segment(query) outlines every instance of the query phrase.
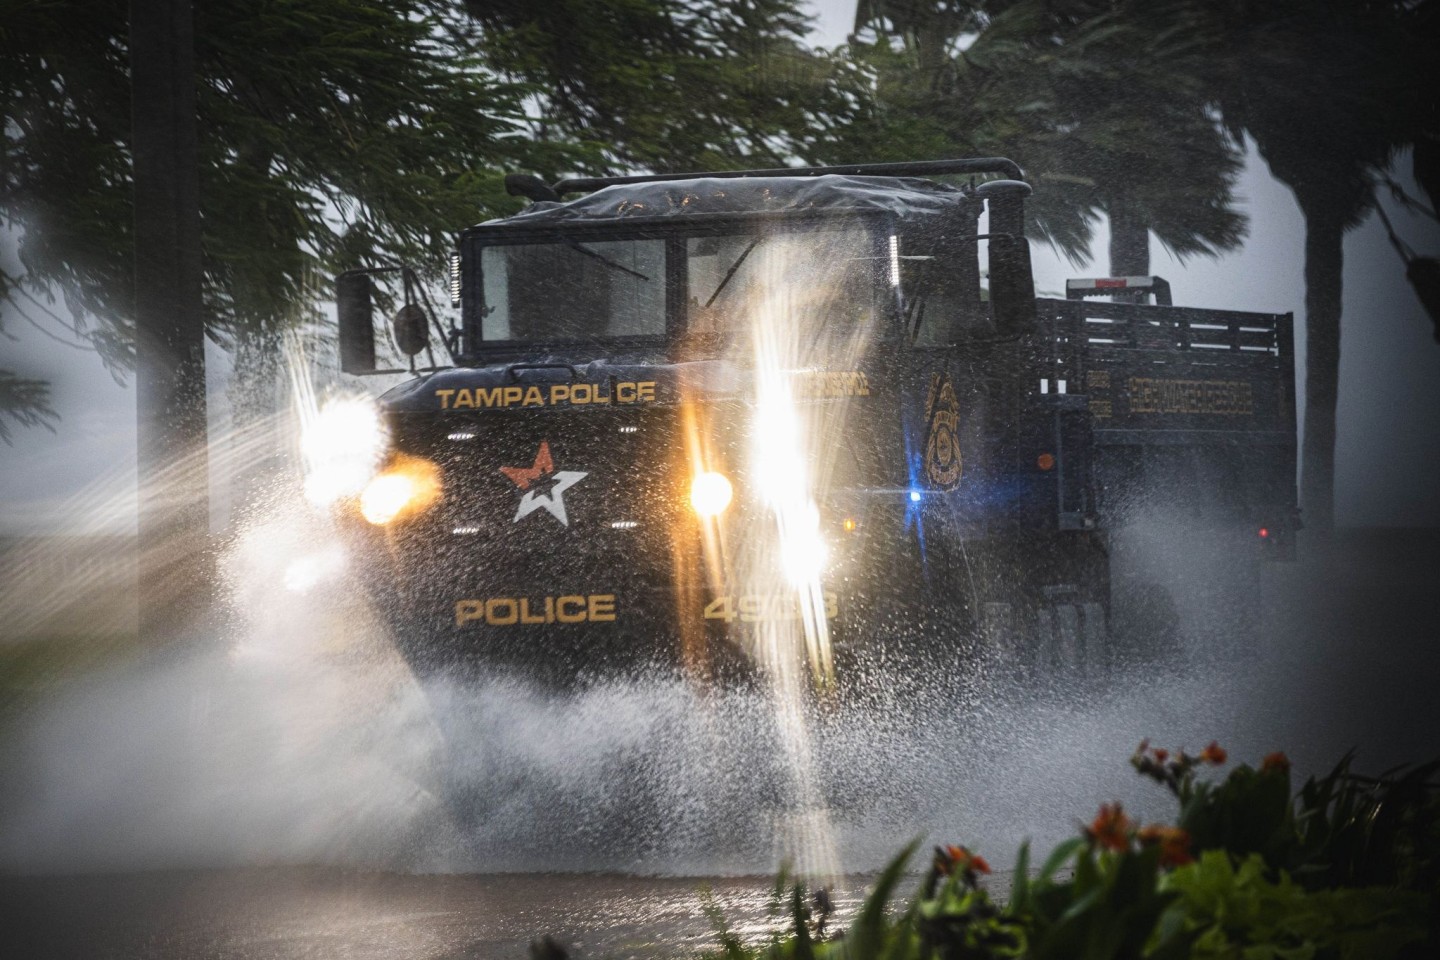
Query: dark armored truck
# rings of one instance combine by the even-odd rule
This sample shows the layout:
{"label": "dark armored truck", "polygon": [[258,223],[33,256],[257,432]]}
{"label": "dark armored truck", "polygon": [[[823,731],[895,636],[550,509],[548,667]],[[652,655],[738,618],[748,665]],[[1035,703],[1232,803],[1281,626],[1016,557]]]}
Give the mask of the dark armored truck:
{"label": "dark armored truck", "polygon": [[[1252,563],[1291,554],[1297,514],[1291,316],[1174,307],[1158,277],[1072,281],[1065,299],[1036,298],[1024,230],[1027,184],[1010,160],[971,160],[542,182],[513,176],[510,188],[534,201],[521,213],[464,230],[450,268],[458,321],[443,329],[409,270],[391,338],[416,375],[378,399],[387,445],[371,481],[342,511],[373,598],[419,672],[502,667],[560,679],[651,662],[706,676],[744,667],[790,632],[816,672],[916,651],[954,662],[984,656],[1032,673],[1097,670],[1112,661],[1112,537],[1150,507],[1180,507],[1191,521],[1237,546],[1239,580],[1253,582]],[[396,268],[350,271],[337,282],[342,369],[375,373],[374,279]]]}

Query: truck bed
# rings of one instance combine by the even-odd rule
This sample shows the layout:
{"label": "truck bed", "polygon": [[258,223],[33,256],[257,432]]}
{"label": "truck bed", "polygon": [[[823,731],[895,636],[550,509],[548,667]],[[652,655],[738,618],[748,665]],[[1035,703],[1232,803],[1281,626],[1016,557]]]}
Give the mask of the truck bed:
{"label": "truck bed", "polygon": [[1199,520],[1289,524],[1295,516],[1296,429],[1292,315],[1092,301],[1043,299],[1038,302],[1042,337],[1053,338],[1055,376],[1039,378],[1041,394],[1080,394],[1088,413],[1095,482],[1094,503],[1105,526],[1126,522],[1137,510],[1178,509]]}

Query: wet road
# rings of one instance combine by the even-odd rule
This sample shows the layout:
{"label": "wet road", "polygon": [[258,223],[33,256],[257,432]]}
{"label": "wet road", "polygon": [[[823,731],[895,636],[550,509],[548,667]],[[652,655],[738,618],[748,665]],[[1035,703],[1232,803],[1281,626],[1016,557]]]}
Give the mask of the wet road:
{"label": "wet road", "polygon": [[[221,790],[180,798],[210,813],[194,822],[203,840],[227,826],[243,843],[213,848],[182,836],[178,828],[143,836],[146,808],[157,807],[168,825],[182,814],[164,766],[134,767],[156,746],[97,736],[111,714],[86,722],[84,738],[42,741],[53,764],[14,768],[4,786],[35,801],[48,817],[5,821],[6,850],[32,850],[24,868],[0,864],[0,942],[5,956],[128,960],[525,957],[531,939],[549,933],[585,958],[681,956],[717,944],[698,892],[708,884],[737,933],[763,940],[771,881],[768,877],[697,878],[593,873],[414,873],[308,868],[91,873],[63,861],[108,843],[104,856],[150,866],[170,855],[241,864],[300,858],[278,836],[352,792],[348,780],[327,791],[298,774],[335,751],[333,738],[296,757],[294,767],[239,766],[240,777],[278,776],[287,803],[261,817],[246,805],[218,806]],[[1145,812],[1148,794],[1124,761],[1142,735],[1193,748],[1216,736],[1241,760],[1285,748],[1301,772],[1325,769],[1353,746],[1368,772],[1440,753],[1435,691],[1440,685],[1440,534],[1391,532],[1349,536],[1336,552],[1265,571],[1264,635],[1271,645],[1244,670],[1204,663],[1181,679],[1147,681],[1074,702],[1030,703],[1010,713],[995,708],[953,731],[895,731],[871,723],[821,745],[827,784],[863,783],[865,795],[899,783],[893,796],[881,795],[865,818],[840,823],[840,858],[846,869],[871,869],[918,832],[977,845],[998,865],[1026,832],[1048,841],[1068,832],[1102,800],[1118,798],[1144,816],[1168,815],[1164,804]],[[594,861],[643,872],[694,873],[674,863],[731,873],[723,843],[744,835],[745,818],[719,819],[728,807],[702,804],[705,773],[713,773],[743,804],[755,775],[748,752],[726,758],[715,746],[741,740],[754,718],[742,712],[721,740],[696,739],[692,764],[679,763],[661,815],[685,820],[700,840],[664,836],[665,819],[652,812],[622,851],[657,850],[649,863],[605,848],[580,858],[587,833],[557,837],[543,807],[578,795],[586,810],[606,805],[621,824],[630,798],[605,792],[611,767],[584,765],[608,749],[629,764],[635,744],[586,741],[586,730],[614,722],[629,701],[599,699],[572,724],[559,712],[538,712],[517,732],[502,724],[511,740],[535,739],[546,746],[520,770],[526,778],[551,777],[553,792],[525,800],[492,826],[513,831],[502,852],[521,868],[587,869]],[[350,809],[339,819],[347,832],[368,838],[360,862],[377,862],[386,849],[374,830],[404,807],[379,805],[367,822]],[[85,757],[96,768],[110,754],[125,760],[104,780],[74,758],[91,739],[100,746]],[[842,915],[857,905],[867,877],[857,874],[835,896]],[[655,755],[669,761],[684,725],[649,731],[667,748]],[[249,717],[243,743],[269,758],[271,749]],[[641,690],[634,713],[645,718],[663,705]],[[763,873],[774,860],[762,853],[739,868]],[[375,788],[374,767],[363,767],[354,782]],[[335,782],[338,770],[320,766],[315,778]],[[89,776],[67,781],[57,773],[78,768]],[[313,806],[290,804],[310,789]],[[143,732],[160,725],[141,713]],[[225,767],[245,758],[227,753]],[[233,777],[216,782],[233,792]]]}
{"label": "wet road", "polygon": [[[576,957],[641,958],[682,955],[716,946],[716,934],[704,915],[702,889],[709,889],[733,932],[749,940],[763,940],[774,927],[767,914],[773,880],[762,878],[699,879],[567,874],[414,875],[316,869],[270,869],[68,877],[8,878],[0,881],[0,923],[7,956],[135,960],[295,960],[317,958],[459,960],[463,958],[524,958],[532,938],[549,933]],[[840,885],[834,899],[842,919],[857,907],[865,878],[851,877]]]}

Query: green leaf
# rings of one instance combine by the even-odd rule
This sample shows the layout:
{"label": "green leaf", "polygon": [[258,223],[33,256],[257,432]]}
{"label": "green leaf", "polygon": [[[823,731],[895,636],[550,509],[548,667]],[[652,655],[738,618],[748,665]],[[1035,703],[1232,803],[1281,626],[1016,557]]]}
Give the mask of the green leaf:
{"label": "green leaf", "polygon": [[1076,852],[1086,845],[1087,841],[1084,837],[1076,837],[1062,842],[1053,850],[1040,869],[1039,876],[1040,881],[1048,882],[1059,869],[1063,865],[1073,857]]}
{"label": "green leaf", "polygon": [[886,914],[893,891],[920,842],[917,838],[910,842],[884,869],[851,926],[846,937],[847,955],[857,960],[880,957],[887,929]]}
{"label": "green leaf", "polygon": [[711,888],[707,885],[701,888],[700,897],[703,911],[721,945],[722,955],[726,960],[746,960],[746,951],[741,941],[730,929],[723,912],[716,902]]}
{"label": "green leaf", "polygon": [[814,948],[808,925],[809,916],[805,904],[805,896],[803,886],[797,883],[791,889],[791,915],[794,929],[793,944],[793,957],[797,960],[814,960]]}
{"label": "green leaf", "polygon": [[1018,914],[1022,914],[1028,911],[1031,881],[1029,873],[1030,844],[1028,839],[1021,844],[1012,878],[1012,885],[1009,901],[1010,912]]}

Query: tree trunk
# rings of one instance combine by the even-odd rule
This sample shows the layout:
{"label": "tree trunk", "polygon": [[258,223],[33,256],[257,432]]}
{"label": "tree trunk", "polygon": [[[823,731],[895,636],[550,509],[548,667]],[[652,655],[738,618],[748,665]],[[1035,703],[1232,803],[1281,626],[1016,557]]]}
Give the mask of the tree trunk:
{"label": "tree trunk", "polygon": [[1334,528],[1334,475],[1341,333],[1344,220],[1323,197],[1308,197],[1297,191],[1297,197],[1306,221],[1304,278],[1306,286],[1306,404],[1301,473],[1301,501],[1306,526],[1324,536]]}
{"label": "tree trunk", "polygon": [[208,582],[208,472],[206,460],[206,407],[193,28],[190,0],[132,0],[130,15],[135,242],[139,629],[145,639],[174,639],[200,609]]}

